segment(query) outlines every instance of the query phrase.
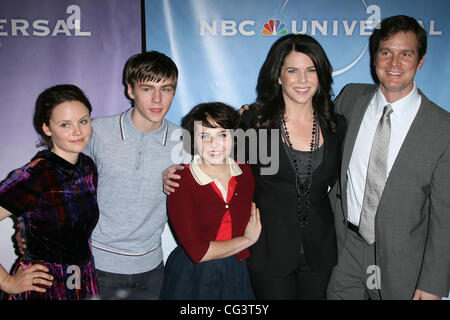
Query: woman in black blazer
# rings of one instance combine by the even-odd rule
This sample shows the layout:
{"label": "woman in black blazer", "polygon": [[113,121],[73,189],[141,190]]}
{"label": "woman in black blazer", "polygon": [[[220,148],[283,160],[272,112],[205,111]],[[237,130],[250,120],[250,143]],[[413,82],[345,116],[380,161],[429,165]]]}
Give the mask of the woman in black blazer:
{"label": "woman in black blazer", "polygon": [[[277,40],[272,46],[260,71],[257,87],[257,101],[241,115],[248,128],[257,130],[268,129],[269,135],[278,134],[278,153],[279,169],[274,175],[264,175],[260,169],[274,164],[252,164],[255,181],[255,193],[254,200],[261,213],[262,232],[259,241],[250,248],[250,256],[248,263],[252,283],[257,299],[324,299],[332,268],[337,262],[337,248],[333,214],[328,194],[338,177],[341,159],[341,149],[346,127],[344,118],[335,114],[331,98],[332,68],[326,55],[319,43],[310,36],[289,34]],[[253,151],[260,155],[258,148],[267,148],[261,152],[268,152],[272,149],[270,137],[266,144],[253,143],[248,150],[251,160]]]}

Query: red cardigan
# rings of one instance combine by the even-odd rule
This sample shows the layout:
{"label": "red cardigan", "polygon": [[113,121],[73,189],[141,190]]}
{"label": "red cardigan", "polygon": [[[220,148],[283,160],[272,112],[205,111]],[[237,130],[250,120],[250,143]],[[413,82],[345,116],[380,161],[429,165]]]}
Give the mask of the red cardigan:
{"label": "red cardigan", "polygon": [[[199,263],[206,253],[209,247],[210,241],[215,241],[223,218],[226,212],[229,211],[232,223],[232,238],[242,236],[249,220],[251,209],[251,202],[253,198],[254,190],[254,180],[250,166],[246,164],[238,164],[243,173],[235,177],[236,183],[232,196],[228,195],[229,201],[227,204],[217,193],[213,188],[212,183],[202,186],[198,184],[189,169],[189,165],[186,165],[184,170],[175,172],[182,177],[179,181],[179,186],[176,191],[168,196],[167,202],[169,217],[176,234],[183,248],[194,263]],[[240,262],[249,257],[249,251],[246,249],[234,255]]]}

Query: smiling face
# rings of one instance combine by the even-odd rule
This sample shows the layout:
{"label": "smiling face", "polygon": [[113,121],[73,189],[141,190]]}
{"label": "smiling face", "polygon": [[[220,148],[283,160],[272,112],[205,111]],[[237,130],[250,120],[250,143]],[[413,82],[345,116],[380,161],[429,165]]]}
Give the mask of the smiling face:
{"label": "smiling face", "polygon": [[51,137],[53,144],[52,151],[59,156],[72,163],[76,163],[79,153],[83,151],[87,144],[91,135],[91,123],[89,110],[84,104],[78,101],[66,101],[54,107],[51,114],[49,125],[43,123],[42,128],[46,135]]}
{"label": "smiling face", "polygon": [[145,132],[150,132],[158,129],[161,125],[165,116],[169,110],[175,93],[175,80],[169,79],[164,79],[158,82],[154,81],[136,82],[134,85],[128,84],[128,94],[134,101],[134,109],[132,113],[131,120],[138,130]]}
{"label": "smiling face", "polygon": [[410,32],[398,32],[386,39],[381,41],[375,59],[375,68],[377,76],[380,82],[380,88],[388,102],[394,102],[406,96],[414,88],[414,78],[417,70],[422,68],[425,56],[419,61],[418,54],[418,44],[416,34]]}
{"label": "smiling face", "polygon": [[204,165],[213,166],[225,164],[227,158],[230,154],[232,149],[232,136],[230,131],[219,126],[211,128],[201,125],[201,122],[196,122],[194,134],[194,142],[199,154],[203,161]]}
{"label": "smiling face", "polygon": [[312,106],[312,99],[316,92],[319,84],[318,78],[314,64],[310,58],[305,54],[297,51],[293,51],[287,55],[281,68],[280,76],[278,80],[282,87],[283,97],[286,105],[294,104],[293,105]]}

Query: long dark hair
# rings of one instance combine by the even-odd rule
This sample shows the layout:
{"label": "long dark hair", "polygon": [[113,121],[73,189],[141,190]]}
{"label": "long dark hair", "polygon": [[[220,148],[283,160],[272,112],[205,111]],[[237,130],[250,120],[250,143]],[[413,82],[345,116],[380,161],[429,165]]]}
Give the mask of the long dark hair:
{"label": "long dark hair", "polygon": [[318,88],[313,98],[312,102],[314,110],[323,124],[334,133],[336,130],[336,116],[334,112],[334,105],[332,101],[332,91],[331,86],[333,82],[332,75],[332,67],[321,45],[313,38],[307,35],[301,34],[288,34],[278,39],[272,46],[260,71],[256,88],[257,94],[257,99],[253,106],[257,109],[258,116],[253,124],[254,127],[269,128],[279,128],[280,114],[285,114],[285,103],[283,98],[282,89],[278,80],[280,76],[281,68],[287,55],[294,51],[304,53],[312,60],[317,72],[319,83]]}

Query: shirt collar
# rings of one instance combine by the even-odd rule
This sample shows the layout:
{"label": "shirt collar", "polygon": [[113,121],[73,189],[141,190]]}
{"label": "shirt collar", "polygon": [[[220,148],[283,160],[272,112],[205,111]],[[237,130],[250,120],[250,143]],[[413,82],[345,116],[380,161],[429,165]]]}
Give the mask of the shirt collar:
{"label": "shirt collar", "polygon": [[410,107],[421,103],[421,97],[417,89],[415,81],[414,86],[410,93],[404,97],[394,102],[393,103],[388,103],[385,97],[380,88],[378,88],[375,98],[374,110],[374,114],[379,114],[383,112],[384,107],[388,104],[392,106],[393,113],[399,116],[405,113],[413,112],[413,108]]}
{"label": "shirt collar", "polygon": [[139,131],[134,125],[131,120],[131,114],[133,107],[121,113],[119,120],[121,134],[122,141],[129,139],[131,137],[139,135],[152,135],[161,145],[165,146],[167,142],[168,130],[168,123],[166,119],[163,119],[162,125],[156,130],[148,133]]}
{"label": "shirt collar", "polygon": [[[211,177],[201,170],[200,166],[198,164],[201,160],[200,155],[196,154],[191,162],[189,167],[192,174],[194,178],[199,185],[206,185],[214,181]],[[232,158],[228,157],[227,159],[227,163],[229,163],[231,176],[237,176],[242,174],[242,171],[239,166]]]}

